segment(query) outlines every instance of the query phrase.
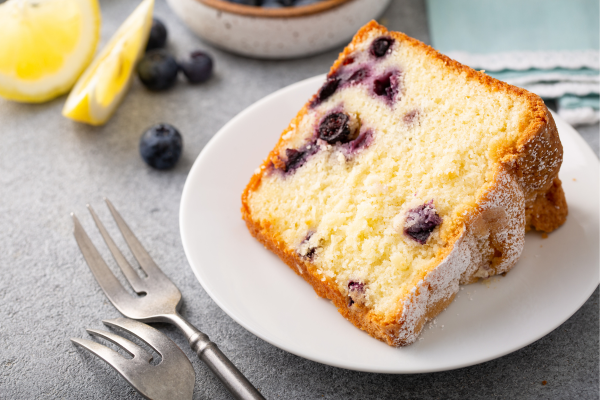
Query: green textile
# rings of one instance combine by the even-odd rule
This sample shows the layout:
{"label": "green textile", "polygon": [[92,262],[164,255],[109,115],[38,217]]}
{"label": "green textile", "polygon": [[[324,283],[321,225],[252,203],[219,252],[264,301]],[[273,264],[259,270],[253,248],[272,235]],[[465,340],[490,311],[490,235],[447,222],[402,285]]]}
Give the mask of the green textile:
{"label": "green textile", "polygon": [[559,98],[558,103],[559,108],[570,109],[575,109],[585,107],[589,107],[595,110],[600,110],[600,96],[598,95],[579,96],[569,95],[565,95]]}
{"label": "green textile", "polygon": [[599,24],[600,2],[595,0],[426,0],[432,45],[441,52],[460,51],[475,53],[490,53],[516,51],[542,51],[600,49],[599,36],[600,28]]}
{"label": "green textile", "polygon": [[558,113],[573,124],[594,123],[600,119],[600,76],[598,68],[600,55],[600,2],[596,0],[426,0],[432,47],[478,70],[485,69],[489,75],[510,84],[522,87],[539,95],[545,99],[557,99]]}

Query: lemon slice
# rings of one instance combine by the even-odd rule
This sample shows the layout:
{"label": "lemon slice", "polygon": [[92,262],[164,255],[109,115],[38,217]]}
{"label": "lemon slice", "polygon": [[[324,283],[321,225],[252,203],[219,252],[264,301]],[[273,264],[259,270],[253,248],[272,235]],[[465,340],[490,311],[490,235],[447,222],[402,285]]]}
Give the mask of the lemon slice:
{"label": "lemon slice", "polygon": [[144,0],[134,11],[120,27],[100,53],[83,73],[68,97],[62,112],[64,116],[74,120],[94,125],[102,125],[107,121],[115,110],[126,93],[131,81],[132,74],[138,60],[144,52],[152,23],[154,0]]}
{"label": "lemon slice", "polygon": [[25,102],[43,102],[67,92],[93,57],[99,37],[100,23],[100,12],[97,0],[9,0],[0,5],[0,95],[8,99]]}

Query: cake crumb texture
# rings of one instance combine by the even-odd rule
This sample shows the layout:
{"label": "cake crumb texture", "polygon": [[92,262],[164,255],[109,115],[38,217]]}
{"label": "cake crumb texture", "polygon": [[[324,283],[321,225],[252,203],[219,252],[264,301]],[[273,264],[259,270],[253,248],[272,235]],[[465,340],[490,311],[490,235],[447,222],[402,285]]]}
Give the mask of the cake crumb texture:
{"label": "cake crumb texture", "polygon": [[306,104],[282,134],[280,140],[251,180],[242,197],[242,214],[251,233],[315,288],[318,295],[331,299],[343,315],[361,329],[393,346],[413,343],[425,322],[443,310],[453,299],[460,284],[507,272],[518,261],[527,228],[550,232],[566,221],[567,207],[558,174],[563,152],[553,119],[539,97],[461,65],[402,33],[390,32],[373,21],[362,28],[334,64],[321,90]]}

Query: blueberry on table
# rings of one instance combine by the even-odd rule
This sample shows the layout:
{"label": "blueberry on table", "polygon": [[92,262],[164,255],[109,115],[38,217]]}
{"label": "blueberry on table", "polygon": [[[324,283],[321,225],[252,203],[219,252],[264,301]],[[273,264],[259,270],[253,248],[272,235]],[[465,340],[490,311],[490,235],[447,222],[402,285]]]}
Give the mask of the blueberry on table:
{"label": "blueberry on table", "polygon": [[153,18],[152,25],[150,32],[149,37],[146,48],[146,52],[147,51],[164,47],[166,42],[167,36],[167,31],[165,26],[159,19]]}
{"label": "blueberry on table", "polygon": [[140,140],[139,150],[141,156],[146,163],[152,167],[161,170],[169,169],[175,166],[181,155],[183,144],[182,137],[175,127],[169,124],[162,123],[153,126],[144,132]]}
{"label": "blueberry on table", "polygon": [[155,50],[145,54],[141,61],[137,64],[137,73],[142,83],[150,90],[159,91],[170,88],[175,82],[177,78],[178,66],[174,58],[165,51],[163,50]]}
{"label": "blueberry on table", "polygon": [[180,63],[179,66],[183,73],[190,83],[200,83],[209,79],[212,75],[213,63],[212,58],[207,54],[201,51],[195,51],[190,54],[190,59]]}

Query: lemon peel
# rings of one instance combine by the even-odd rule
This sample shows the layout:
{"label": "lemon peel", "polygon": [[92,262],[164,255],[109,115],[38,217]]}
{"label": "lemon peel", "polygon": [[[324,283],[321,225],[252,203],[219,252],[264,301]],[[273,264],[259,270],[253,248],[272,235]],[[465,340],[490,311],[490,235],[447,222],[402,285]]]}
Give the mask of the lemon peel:
{"label": "lemon peel", "polygon": [[125,21],[80,77],[67,99],[62,112],[63,116],[77,121],[95,125],[102,125],[108,121],[128,91],[136,64],[144,52],[152,23],[154,0],[144,0]]}

